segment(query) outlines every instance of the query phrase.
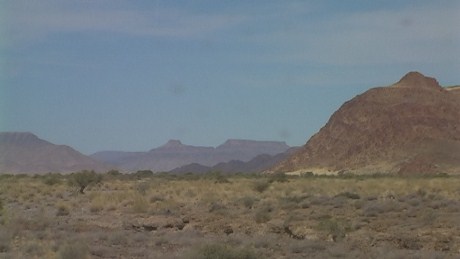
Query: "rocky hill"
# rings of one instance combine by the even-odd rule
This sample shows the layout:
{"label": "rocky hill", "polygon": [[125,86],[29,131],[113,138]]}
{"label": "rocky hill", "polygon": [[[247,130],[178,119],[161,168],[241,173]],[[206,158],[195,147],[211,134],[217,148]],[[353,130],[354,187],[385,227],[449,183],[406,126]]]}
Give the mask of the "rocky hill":
{"label": "rocky hill", "polygon": [[82,154],[68,146],[62,145],[56,145],[41,139],[31,133],[13,132],[0,132],[0,173],[37,173],[58,172],[62,173],[71,172],[87,169],[88,170],[93,170],[102,172],[110,169],[110,167],[89,157]]}
{"label": "rocky hill", "polygon": [[210,167],[222,162],[227,162],[235,160],[246,162],[261,154],[275,155],[286,151],[290,147],[283,142],[268,141],[240,140],[232,139],[216,147],[203,147],[187,145],[182,144],[179,140],[170,140],[164,145],[146,152],[128,152],[106,151],[96,153],[90,156],[95,159],[115,165],[122,169],[129,171],[142,170],[167,171],[190,164],[199,164],[203,166]]}
{"label": "rocky hill", "polygon": [[373,88],[345,103],[333,114],[325,126],[316,134],[296,153],[273,168],[272,171],[310,171],[318,173],[328,173],[344,171],[363,173],[387,172],[404,174],[423,173],[460,173],[460,99],[459,90],[454,87],[448,90],[440,86],[434,78],[427,77],[417,72],[409,72],[400,81],[390,86]]}

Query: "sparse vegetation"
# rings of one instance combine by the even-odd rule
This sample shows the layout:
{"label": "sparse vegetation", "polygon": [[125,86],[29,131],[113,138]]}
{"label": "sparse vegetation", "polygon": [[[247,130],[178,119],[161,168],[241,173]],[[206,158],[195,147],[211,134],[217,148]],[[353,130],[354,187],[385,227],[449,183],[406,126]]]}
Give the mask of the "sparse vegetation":
{"label": "sparse vegetation", "polygon": [[66,244],[59,249],[58,258],[61,259],[86,259],[90,258],[89,254],[89,250],[87,245],[81,241],[73,241],[75,242],[70,242]]}
{"label": "sparse vegetation", "polygon": [[249,196],[246,196],[241,198],[241,201],[244,206],[245,207],[249,209],[252,209],[256,201],[257,200],[253,197]]}
{"label": "sparse vegetation", "polygon": [[55,185],[61,183],[62,177],[62,175],[58,174],[50,174],[52,173],[45,175],[42,178],[44,183],[48,185]]}
{"label": "sparse vegetation", "polygon": [[268,222],[271,218],[271,212],[273,211],[273,207],[269,204],[263,204],[255,213],[255,219],[256,223],[264,223]]}
{"label": "sparse vegetation", "polygon": [[172,254],[178,258],[318,258],[344,257],[363,258],[380,258],[389,255],[401,258],[455,258],[459,256],[460,232],[458,221],[460,217],[460,178],[430,176],[404,178],[395,176],[284,176],[287,180],[277,181],[262,175],[224,175],[228,183],[220,184],[218,174],[202,175],[172,175],[143,173],[134,176],[102,174],[104,181],[96,188],[83,189],[87,195],[79,195],[63,183],[68,182],[74,184],[75,174],[58,176],[59,182],[50,185],[45,179],[50,176],[29,177],[25,176],[1,176],[0,185],[0,257],[15,258],[111,258],[115,257],[132,258],[167,258]]}
{"label": "sparse vegetation", "polygon": [[10,250],[11,236],[7,231],[1,231],[0,234],[0,254],[8,252]]}
{"label": "sparse vegetation", "polygon": [[62,203],[60,204],[58,204],[57,209],[56,216],[66,216],[70,214],[70,210],[68,206]]}
{"label": "sparse vegetation", "polygon": [[3,213],[3,202],[1,198],[0,200],[0,217],[2,217]]}
{"label": "sparse vegetation", "polygon": [[270,184],[272,182],[288,182],[288,176],[284,173],[279,172],[269,175],[269,180]]}
{"label": "sparse vegetation", "polygon": [[192,251],[188,258],[195,259],[250,259],[255,258],[253,259],[259,258],[256,253],[247,248],[232,248],[232,247],[220,244],[206,244],[208,245],[201,246],[196,249]]}
{"label": "sparse vegetation", "polygon": [[332,218],[327,218],[320,220],[320,221],[318,225],[318,229],[326,232],[333,242],[343,239],[344,238],[345,238],[346,233],[350,231],[351,229],[349,223],[343,220],[339,220]]}
{"label": "sparse vegetation", "polygon": [[149,204],[144,196],[140,195],[134,195],[132,202],[132,211],[135,213],[145,213],[148,211],[149,205]]}

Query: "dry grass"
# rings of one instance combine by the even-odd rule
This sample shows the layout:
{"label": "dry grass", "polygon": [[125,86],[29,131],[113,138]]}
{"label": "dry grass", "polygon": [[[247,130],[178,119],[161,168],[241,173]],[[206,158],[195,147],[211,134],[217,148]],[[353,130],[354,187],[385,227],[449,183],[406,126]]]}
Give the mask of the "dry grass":
{"label": "dry grass", "polygon": [[107,258],[120,256],[127,258],[185,258],[189,256],[203,258],[207,255],[221,255],[231,259],[240,254],[252,258],[302,258],[347,257],[351,258],[402,257],[426,258],[437,257],[460,257],[460,178],[336,177],[280,177],[274,179],[258,176],[232,176],[174,177],[160,176],[137,179],[126,177],[105,177],[102,184],[89,187],[84,195],[78,193],[78,189],[68,184],[65,176],[53,178],[29,177],[0,177],[0,257],[13,258]]}

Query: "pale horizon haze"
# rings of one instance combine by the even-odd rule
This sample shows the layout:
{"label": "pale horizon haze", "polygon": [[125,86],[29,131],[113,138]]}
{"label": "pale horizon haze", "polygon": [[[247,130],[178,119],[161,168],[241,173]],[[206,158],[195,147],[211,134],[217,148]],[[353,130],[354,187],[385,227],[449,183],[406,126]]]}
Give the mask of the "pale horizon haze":
{"label": "pale horizon haze", "polygon": [[0,0],[0,131],[31,132],[48,141],[71,146],[86,155],[103,150],[144,151],[160,146],[170,139],[179,139],[185,144],[200,146],[216,146],[228,139],[243,139],[285,141],[290,146],[301,146],[327,122],[332,113],[348,100],[372,87],[389,85],[396,82],[409,71],[417,71],[437,79],[442,86],[460,85],[460,1],[206,1],[134,1],[104,0],[97,1],[19,0],[10,1]]}

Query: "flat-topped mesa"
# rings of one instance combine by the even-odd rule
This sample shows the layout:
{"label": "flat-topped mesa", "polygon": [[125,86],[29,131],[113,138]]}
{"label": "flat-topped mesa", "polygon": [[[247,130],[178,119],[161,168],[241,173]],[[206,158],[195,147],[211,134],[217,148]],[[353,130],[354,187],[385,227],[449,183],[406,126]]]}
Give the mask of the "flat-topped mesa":
{"label": "flat-topped mesa", "polygon": [[409,72],[399,80],[396,84],[392,85],[393,87],[404,88],[425,89],[441,90],[442,91],[443,89],[439,84],[435,78],[427,77],[422,74],[418,72]]}

